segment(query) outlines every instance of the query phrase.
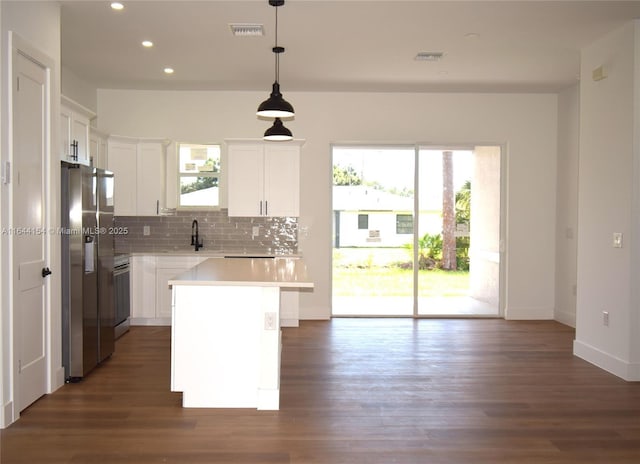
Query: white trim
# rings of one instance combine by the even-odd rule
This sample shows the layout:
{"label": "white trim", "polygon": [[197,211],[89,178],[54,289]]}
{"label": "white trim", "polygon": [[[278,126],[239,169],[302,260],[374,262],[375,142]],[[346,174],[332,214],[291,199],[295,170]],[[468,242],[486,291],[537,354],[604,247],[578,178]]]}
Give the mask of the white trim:
{"label": "white trim", "polygon": [[[53,113],[59,110],[59,94],[57,90],[57,66],[56,61],[32,45],[18,34],[9,30],[7,46],[7,74],[8,78],[7,87],[7,132],[6,157],[2,161],[10,161],[13,165],[13,108],[15,73],[15,58],[21,55],[42,67],[46,74],[45,126],[46,130],[43,179],[44,185],[44,193],[49,200],[44,212],[45,227],[51,227],[57,216],[57,208],[52,210],[51,205],[56,199],[57,186],[55,179],[56,172],[53,168],[52,159],[57,140],[55,128],[58,120]],[[12,387],[7,402],[1,410],[0,426],[5,427],[16,421],[20,415],[17,409],[18,381],[14,329],[15,320],[13,312],[14,283],[13,268],[13,241],[11,235],[3,245],[3,263],[8,271],[3,290],[7,296],[3,297],[4,309],[7,313],[6,319],[9,324],[10,341],[5,345],[11,352],[7,354],[1,352],[4,346],[0,345],[1,358],[10,360],[10,366],[2,366],[2,375]],[[52,295],[52,290],[57,280],[49,279],[45,287],[45,301],[47,317],[45,323],[46,342],[47,384],[46,391],[50,393],[63,385],[64,375],[60,375],[61,366],[52,364],[58,359],[53,354],[61,351],[60,342],[60,334],[53,334],[53,328],[60,313],[60,305]],[[5,204],[9,207],[2,212],[2,224],[9,227],[13,224],[13,184],[9,183],[4,193],[9,200]],[[55,237],[49,234],[45,244],[44,254],[46,262],[51,264],[56,263],[59,251],[56,247]]]}
{"label": "white trim", "polygon": [[505,320],[554,320],[554,311],[552,307],[514,307],[510,306],[505,308],[504,316]]}
{"label": "white trim", "polygon": [[574,312],[566,311],[560,311],[556,310],[554,314],[554,319],[558,322],[571,327],[574,328],[576,327],[576,316]]}
{"label": "white trim", "polygon": [[640,381],[640,363],[631,363],[607,353],[579,340],[574,340],[573,349],[574,355],[602,369],[627,381]]}
{"label": "white trim", "polygon": [[[10,401],[3,405],[2,409],[0,409],[0,415],[1,413],[3,417],[3,421],[6,418],[12,418],[14,415],[14,401]],[[4,428],[10,425],[10,422],[5,423],[5,422],[0,423],[0,428]]]}
{"label": "white trim", "polygon": [[97,117],[96,113],[82,105],[67,97],[61,94],[61,104],[70,109],[85,116],[86,117],[91,120]]}
{"label": "white trim", "polygon": [[171,317],[150,318],[138,317],[131,317],[130,320],[130,326],[171,326]]}

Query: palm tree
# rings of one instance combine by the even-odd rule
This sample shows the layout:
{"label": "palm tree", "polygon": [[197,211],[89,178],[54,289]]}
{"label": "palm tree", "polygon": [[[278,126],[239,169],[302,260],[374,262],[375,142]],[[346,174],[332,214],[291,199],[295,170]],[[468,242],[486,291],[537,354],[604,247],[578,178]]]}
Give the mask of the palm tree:
{"label": "palm tree", "polygon": [[455,202],[455,195],[453,183],[453,160],[451,151],[443,151],[443,233],[442,256],[442,261],[441,265],[444,270],[457,270],[456,247],[456,239],[455,235],[456,227]]}

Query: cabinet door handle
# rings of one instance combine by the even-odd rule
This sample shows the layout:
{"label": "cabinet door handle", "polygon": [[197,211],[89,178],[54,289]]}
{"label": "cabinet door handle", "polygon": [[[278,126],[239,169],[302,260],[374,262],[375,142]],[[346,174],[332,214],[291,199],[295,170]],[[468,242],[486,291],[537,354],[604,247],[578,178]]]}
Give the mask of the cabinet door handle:
{"label": "cabinet door handle", "polygon": [[262,200],[260,200],[259,205],[259,215],[262,216]]}
{"label": "cabinet door handle", "polygon": [[156,214],[159,215],[159,200],[157,200],[156,205]]}
{"label": "cabinet door handle", "polygon": [[268,200],[265,200],[265,216],[268,216]]}

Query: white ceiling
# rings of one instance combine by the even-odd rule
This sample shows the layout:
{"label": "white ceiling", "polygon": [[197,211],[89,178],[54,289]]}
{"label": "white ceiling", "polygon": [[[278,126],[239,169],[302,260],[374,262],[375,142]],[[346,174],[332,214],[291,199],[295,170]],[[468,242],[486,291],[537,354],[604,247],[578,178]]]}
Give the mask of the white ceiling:
{"label": "white ceiling", "polygon": [[[579,49],[629,20],[640,17],[640,1],[448,1],[288,0],[279,10],[278,42],[287,49],[281,56],[280,81],[283,91],[400,91],[553,92],[577,82],[579,71]],[[274,78],[274,32],[275,10],[266,0],[123,1],[125,9],[118,12],[111,10],[108,1],[62,1],[62,64],[88,82],[100,88],[161,89],[269,90]],[[229,23],[263,23],[266,31],[265,37],[233,37],[230,31]],[[440,62],[415,61],[413,56],[422,51],[446,53]],[[140,44],[146,38],[156,45],[151,49],[144,49]],[[175,73],[169,76],[161,72],[165,66],[174,67]]]}

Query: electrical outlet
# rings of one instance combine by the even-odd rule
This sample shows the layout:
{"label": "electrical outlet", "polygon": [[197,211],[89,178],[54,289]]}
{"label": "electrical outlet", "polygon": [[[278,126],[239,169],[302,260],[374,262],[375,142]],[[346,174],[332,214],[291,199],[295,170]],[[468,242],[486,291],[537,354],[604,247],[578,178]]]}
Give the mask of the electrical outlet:
{"label": "electrical outlet", "polygon": [[253,226],[252,229],[252,239],[258,236],[260,232],[260,226]]}
{"label": "electrical outlet", "polygon": [[144,227],[143,225],[143,236],[149,236],[150,234],[150,227],[149,225],[145,225]]}
{"label": "electrical outlet", "polygon": [[266,312],[264,316],[264,329],[267,330],[276,330],[277,320],[277,316],[275,312]]}
{"label": "electrical outlet", "polygon": [[605,326],[609,326],[609,313],[608,311],[604,311],[602,312],[603,318],[603,325]]}

